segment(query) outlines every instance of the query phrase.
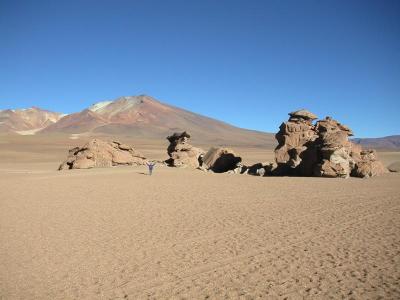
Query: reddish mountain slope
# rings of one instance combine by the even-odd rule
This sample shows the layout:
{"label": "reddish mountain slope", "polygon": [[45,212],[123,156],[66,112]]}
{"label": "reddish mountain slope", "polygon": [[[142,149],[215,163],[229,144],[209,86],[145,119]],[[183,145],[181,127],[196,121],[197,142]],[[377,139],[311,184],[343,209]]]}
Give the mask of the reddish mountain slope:
{"label": "reddish mountain slope", "polygon": [[69,133],[77,133],[90,132],[94,134],[124,135],[134,137],[163,138],[175,131],[189,131],[195,139],[212,142],[221,143],[226,142],[240,144],[274,145],[275,141],[272,134],[265,133],[238,128],[223,122],[200,115],[178,108],[160,102],[151,97],[142,95],[143,96],[122,97],[112,101],[99,102],[81,112],[66,116],[56,123],[49,126],[40,133],[48,133],[60,132]]}

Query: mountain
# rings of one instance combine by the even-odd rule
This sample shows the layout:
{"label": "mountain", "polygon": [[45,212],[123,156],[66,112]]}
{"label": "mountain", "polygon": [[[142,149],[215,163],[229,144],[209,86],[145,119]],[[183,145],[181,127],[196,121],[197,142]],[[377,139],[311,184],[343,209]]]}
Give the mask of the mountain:
{"label": "mountain", "polygon": [[105,101],[97,103],[82,111],[65,116],[55,123],[48,126],[39,132],[40,134],[61,133],[72,134],[89,133],[92,135],[101,135],[126,136],[142,138],[152,138],[163,139],[168,135],[176,131],[187,131],[191,134],[193,138],[201,141],[222,144],[226,143],[235,144],[267,145],[271,146],[275,145],[275,140],[273,134],[239,128],[220,121],[184,110],[161,102],[149,96],[143,95],[138,96],[121,97],[111,101]]}
{"label": "mountain", "polygon": [[0,110],[0,132],[6,133],[15,132],[23,135],[27,135],[34,134],[50,125],[55,123],[62,118],[62,114],[41,109],[37,107],[30,107],[32,108],[15,110],[8,109],[4,110]]}
{"label": "mountain", "polygon": [[376,149],[395,150],[399,150],[400,148],[400,135],[391,135],[393,136],[389,136],[378,138],[356,138],[352,140],[354,143],[359,144],[364,148],[369,149],[367,148]]}
{"label": "mountain", "polygon": [[[149,96],[141,95],[137,96],[121,97],[111,101],[99,102],[79,112],[66,115],[45,110],[35,107],[17,110],[0,110],[0,133],[37,134],[59,134],[74,137],[80,134],[95,136],[123,136],[135,138],[163,139],[174,132],[187,131],[191,134],[194,141],[211,144],[246,145],[260,146],[272,148],[277,144],[273,134],[239,128],[223,122],[176,107],[161,102]],[[353,139],[355,143],[360,144],[365,148],[371,148],[391,150],[400,150],[400,135],[381,138]]]}

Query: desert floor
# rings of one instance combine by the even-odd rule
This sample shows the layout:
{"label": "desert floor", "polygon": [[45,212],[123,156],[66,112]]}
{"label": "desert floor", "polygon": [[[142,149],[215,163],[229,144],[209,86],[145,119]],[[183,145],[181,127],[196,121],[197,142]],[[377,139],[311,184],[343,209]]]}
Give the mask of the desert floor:
{"label": "desert floor", "polygon": [[[144,167],[135,167],[64,171],[56,171],[57,166],[66,156],[68,148],[82,144],[81,140],[50,139],[30,137],[2,138],[0,142],[0,299],[274,299],[400,299],[400,174],[394,173],[371,179],[340,179],[269,177],[204,173],[199,171],[158,167],[153,176],[148,176]],[[272,161],[272,150],[258,148],[236,149],[249,162]],[[153,144],[145,141],[136,141],[136,147],[151,158],[164,159],[166,143]],[[400,153],[380,153],[386,164],[400,159]]]}

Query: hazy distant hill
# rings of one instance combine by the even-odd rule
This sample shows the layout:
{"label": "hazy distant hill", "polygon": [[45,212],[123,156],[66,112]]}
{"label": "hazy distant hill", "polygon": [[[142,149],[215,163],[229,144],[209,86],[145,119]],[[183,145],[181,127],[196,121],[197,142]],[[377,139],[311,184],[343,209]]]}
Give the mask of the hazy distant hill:
{"label": "hazy distant hill", "polygon": [[63,115],[59,113],[53,112],[35,107],[31,107],[33,108],[13,110],[12,109],[0,110],[0,132],[7,133],[15,132],[21,134],[33,134],[58,121]]}
{"label": "hazy distant hill", "polygon": [[360,139],[360,138],[353,139],[353,142],[362,145],[363,148],[381,149],[392,150],[399,150],[400,148],[400,135],[392,135],[394,136],[389,136],[378,138],[364,138]]}

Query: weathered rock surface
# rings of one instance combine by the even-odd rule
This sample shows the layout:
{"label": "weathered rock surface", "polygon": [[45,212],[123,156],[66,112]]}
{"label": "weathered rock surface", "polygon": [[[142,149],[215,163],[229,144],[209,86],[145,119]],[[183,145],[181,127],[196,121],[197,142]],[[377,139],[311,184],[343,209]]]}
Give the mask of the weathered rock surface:
{"label": "weathered rock surface", "polygon": [[364,150],[360,152],[361,159],[357,161],[351,175],[356,177],[367,178],[381,175],[388,172],[388,170],[381,161],[379,161],[376,155],[376,151],[372,150]]}
{"label": "weathered rock surface", "polygon": [[305,110],[301,110],[295,112],[289,113],[290,117],[288,121],[282,124],[279,131],[276,135],[279,144],[275,150],[275,156],[277,167],[271,172],[275,175],[310,176],[335,177],[348,178],[349,176],[364,177],[368,177],[380,175],[388,171],[377,158],[375,151],[367,150],[362,150],[360,146],[350,142],[349,137],[353,135],[351,129],[328,116],[314,125],[312,121],[316,119],[316,116],[310,112]]}
{"label": "weathered rock surface", "polygon": [[316,150],[313,143],[317,139],[318,135],[312,122],[318,117],[307,110],[300,110],[288,114],[291,116],[288,121],[281,124],[279,132],[275,135],[278,142],[278,146],[275,150],[275,155],[277,166],[275,172],[279,175],[296,175],[311,176],[313,172],[313,166],[316,161]]}
{"label": "weathered rock surface", "polygon": [[216,148],[212,147],[203,157],[203,163],[204,167],[212,171],[217,173],[221,173],[235,170],[236,168],[238,173],[240,172],[242,158],[236,155],[231,149],[225,148]]}
{"label": "weathered rock surface", "polygon": [[316,131],[320,137],[315,141],[316,147],[319,151],[319,158],[320,162],[315,166],[314,170],[315,176],[330,177],[335,177],[348,178],[355,166],[355,161],[352,156],[352,144],[348,139],[352,134],[351,130],[346,126],[343,125],[329,117],[327,117],[323,120],[321,120],[316,123]]}
{"label": "weathered rock surface", "polygon": [[388,168],[390,172],[400,172],[400,161],[397,161],[393,163],[388,166]]}
{"label": "weathered rock surface", "polygon": [[70,150],[67,159],[59,166],[59,170],[74,169],[84,169],[100,167],[109,167],[121,165],[142,165],[146,163],[146,158],[132,147],[121,143],[117,141],[113,141],[109,142],[98,139],[93,139],[82,147],[76,147]]}
{"label": "weathered rock surface", "polygon": [[201,149],[193,146],[188,143],[190,136],[187,132],[175,133],[173,135],[166,137],[170,144],[167,149],[168,154],[170,158],[166,162],[169,166],[185,168],[185,167],[194,168],[199,168],[202,164],[202,156],[204,155],[204,151]]}

